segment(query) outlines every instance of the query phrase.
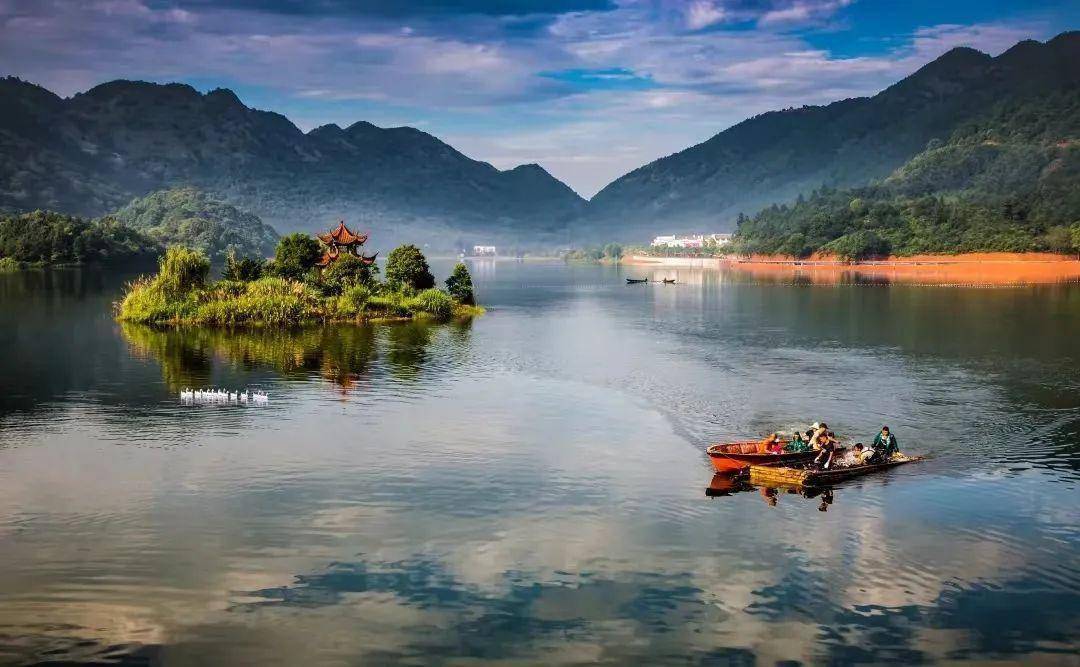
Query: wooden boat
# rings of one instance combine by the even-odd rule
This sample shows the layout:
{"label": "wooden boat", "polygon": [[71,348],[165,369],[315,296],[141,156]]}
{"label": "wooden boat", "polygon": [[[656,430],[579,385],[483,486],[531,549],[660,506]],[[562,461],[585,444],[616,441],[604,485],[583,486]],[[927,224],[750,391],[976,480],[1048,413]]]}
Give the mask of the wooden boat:
{"label": "wooden boat", "polygon": [[801,486],[821,486],[893,468],[897,466],[923,460],[923,457],[908,457],[899,455],[886,462],[855,466],[822,469],[803,467],[779,467],[755,464],[750,467],[750,479],[753,484]]}
{"label": "wooden boat", "polygon": [[768,453],[761,441],[744,441],[740,442],[713,445],[708,448],[707,452],[714,467],[719,472],[739,470],[753,466],[760,466],[783,465],[810,461],[817,455],[817,451],[786,453]]}
{"label": "wooden boat", "polygon": [[662,282],[666,284],[674,284],[676,283],[676,279],[662,279]]}
{"label": "wooden boat", "polygon": [[647,283],[649,279],[635,279],[627,277],[626,280],[627,284],[632,284]]}

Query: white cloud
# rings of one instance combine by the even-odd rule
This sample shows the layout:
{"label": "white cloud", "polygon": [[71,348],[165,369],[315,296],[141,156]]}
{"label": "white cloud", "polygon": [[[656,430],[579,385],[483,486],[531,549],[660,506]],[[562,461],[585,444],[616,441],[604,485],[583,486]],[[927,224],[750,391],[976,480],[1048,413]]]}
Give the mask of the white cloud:
{"label": "white cloud", "polygon": [[782,24],[804,23],[829,16],[844,7],[850,4],[852,0],[831,0],[823,2],[810,2],[798,1],[786,6],[765,12],[758,21],[761,26],[768,26]]}
{"label": "white cloud", "polygon": [[691,3],[687,10],[686,19],[687,27],[692,30],[696,30],[710,26],[723,21],[726,15],[725,10],[710,0],[700,0]]}

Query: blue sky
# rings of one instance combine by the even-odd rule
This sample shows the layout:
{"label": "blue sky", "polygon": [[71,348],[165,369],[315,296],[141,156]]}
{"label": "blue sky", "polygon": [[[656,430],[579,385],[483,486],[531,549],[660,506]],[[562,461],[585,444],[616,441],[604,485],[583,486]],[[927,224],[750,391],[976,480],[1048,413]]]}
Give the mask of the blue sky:
{"label": "blue sky", "polygon": [[15,74],[67,96],[114,78],[188,82],[202,90],[230,87],[250,106],[282,112],[305,130],[332,121],[344,126],[363,119],[383,126],[412,125],[439,136],[467,154],[503,168],[536,161],[585,196],[635,167],[703,140],[740,120],[764,111],[875,93],[956,45],[972,46],[995,55],[1022,38],[1044,39],[1080,26],[1080,2],[1068,1],[1038,3],[1020,1],[720,0],[273,0],[0,0],[0,74]]}

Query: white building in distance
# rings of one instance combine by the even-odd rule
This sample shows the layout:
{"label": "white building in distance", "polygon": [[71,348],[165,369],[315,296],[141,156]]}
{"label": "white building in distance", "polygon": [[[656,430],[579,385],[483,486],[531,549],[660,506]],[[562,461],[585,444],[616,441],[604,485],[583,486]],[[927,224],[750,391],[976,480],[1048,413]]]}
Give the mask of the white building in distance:
{"label": "white building in distance", "polygon": [[733,234],[727,233],[715,233],[717,234],[699,235],[687,235],[683,236],[675,235],[663,235],[655,237],[651,243],[653,247],[686,248],[702,248],[708,245],[725,246],[732,242]]}
{"label": "white building in distance", "polygon": [[473,246],[472,255],[477,257],[494,256],[497,254],[495,246],[477,245]]}

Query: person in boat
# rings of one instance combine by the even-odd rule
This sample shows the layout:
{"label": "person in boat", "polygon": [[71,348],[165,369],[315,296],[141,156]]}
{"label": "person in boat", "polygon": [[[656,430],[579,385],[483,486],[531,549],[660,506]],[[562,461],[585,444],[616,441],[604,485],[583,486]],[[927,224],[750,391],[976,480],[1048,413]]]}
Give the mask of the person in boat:
{"label": "person in boat", "polygon": [[848,451],[843,460],[845,466],[865,465],[871,463],[877,453],[873,448],[864,446],[861,442],[855,444],[850,451]]}
{"label": "person in boat", "polygon": [[837,446],[836,438],[831,438],[828,431],[820,432],[815,435],[815,440],[811,442],[812,446],[820,452],[814,460],[814,464],[820,464],[824,460],[823,468],[828,469],[832,464]]}
{"label": "person in boat", "polygon": [[821,423],[815,422],[811,427],[813,432],[810,436],[809,440],[814,449],[820,449],[820,445],[832,434],[829,430],[827,424],[823,422]]}
{"label": "person in boat", "polygon": [[893,457],[894,455],[899,454],[898,443],[896,436],[891,433],[888,426],[882,426],[880,432],[876,435],[873,443],[873,447],[881,456],[886,461]]}
{"label": "person in boat", "polygon": [[774,432],[762,441],[762,450],[767,453],[782,453],[784,444],[779,433]]}
{"label": "person in boat", "polygon": [[802,433],[797,431],[793,433],[791,441],[786,445],[784,447],[784,451],[790,453],[800,453],[810,451],[810,446],[808,441],[804,438]]}

